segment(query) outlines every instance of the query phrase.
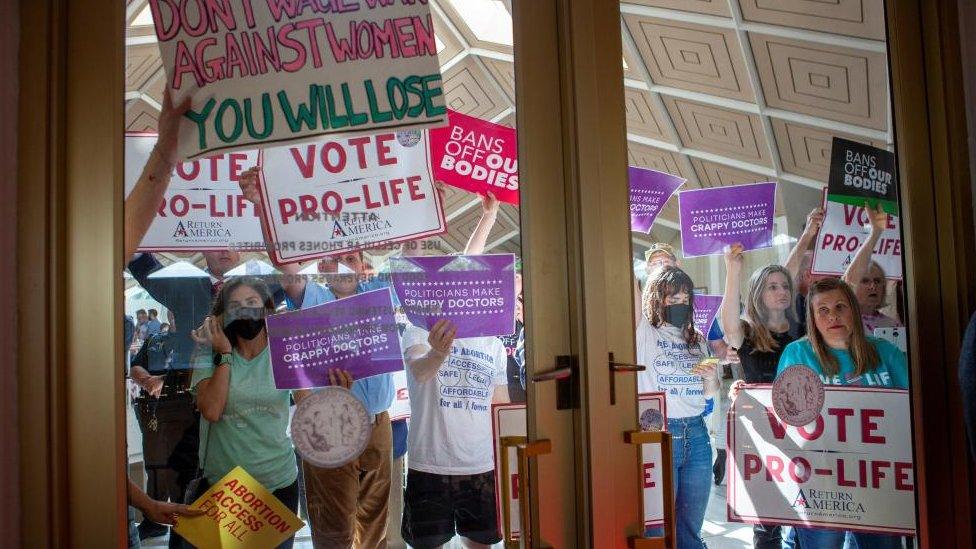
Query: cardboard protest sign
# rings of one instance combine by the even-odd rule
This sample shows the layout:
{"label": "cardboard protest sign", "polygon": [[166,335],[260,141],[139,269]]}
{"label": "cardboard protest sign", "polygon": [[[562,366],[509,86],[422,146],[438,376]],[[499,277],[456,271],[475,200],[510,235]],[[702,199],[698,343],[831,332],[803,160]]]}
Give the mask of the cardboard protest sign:
{"label": "cardboard protest sign", "polygon": [[[818,232],[811,272],[820,275],[843,275],[863,242],[870,237],[870,218],[862,200],[859,206],[833,200],[828,192],[824,206],[825,215],[823,224]],[[873,250],[872,260],[879,264],[889,279],[901,280],[903,276],[902,259],[902,246],[899,217],[889,213],[886,226]]]}
{"label": "cardboard protest sign", "polygon": [[[492,404],[492,426],[494,437],[495,479],[497,515],[501,524],[500,530],[505,538],[518,540],[520,536],[520,501],[517,450],[513,445],[503,449],[501,442],[504,437],[523,437],[527,435],[526,404]],[[503,478],[503,460],[507,460],[509,467],[507,478]],[[505,497],[506,491],[502,486],[507,486],[507,502]],[[507,457],[503,457],[503,452],[507,452]]]}
{"label": "cardboard protest sign", "polygon": [[180,2],[176,0],[149,0],[168,87],[176,104],[191,96],[193,104],[180,123],[179,157],[193,158],[217,152],[288,143],[330,133],[372,133],[443,125],[446,115],[434,29],[428,2],[298,2],[233,0],[222,2]]}
{"label": "cardboard protest sign", "polygon": [[491,190],[500,201],[519,205],[519,185],[516,130],[455,111],[448,110],[449,122],[447,126],[430,130],[431,161],[435,178],[449,185],[475,193],[484,195]]}
{"label": "cardboard protest sign", "polygon": [[649,233],[658,214],[677,189],[685,183],[685,179],[662,172],[631,166],[628,169],[630,204],[631,230],[636,232]]}
{"label": "cardboard protest sign", "polygon": [[[243,151],[225,154],[221,153],[205,158],[178,163],[155,217],[137,250],[144,252],[177,251],[203,251],[264,249],[264,240],[258,215],[252,204],[243,197],[238,182],[243,171],[257,164],[257,151]],[[148,133],[127,133],[125,139],[125,193],[127,197],[136,184],[156,142],[156,135]]]}
{"label": "cardboard protest sign", "polygon": [[828,201],[857,206],[863,206],[867,203],[874,209],[879,203],[886,212],[894,216],[899,216],[898,199],[898,186],[894,153],[876,147],[834,136],[832,141],[831,160],[828,183]]}
{"label": "cardboard protest sign", "polygon": [[407,419],[411,416],[410,409],[410,400],[405,371],[393,372],[392,377],[394,389],[394,400],[389,412],[391,421],[402,419]]}
{"label": "cardboard protest sign", "polygon": [[297,389],[330,386],[328,371],[333,368],[346,369],[357,379],[403,370],[403,360],[399,336],[394,316],[391,292],[387,287],[301,310],[281,313],[269,316],[266,321],[275,386],[279,389]]}
{"label": "cardboard protest sign", "polygon": [[[663,527],[664,523],[662,472],[660,467],[672,465],[662,463],[661,446],[657,444],[642,444],[641,448],[642,470],[641,480],[642,486],[642,503],[643,517],[645,528],[654,527]],[[660,392],[638,394],[638,409],[640,426],[642,431],[659,430],[667,430],[666,405],[665,393]]]}
{"label": "cardboard protest sign", "polygon": [[278,264],[307,260],[364,248],[405,241],[443,233],[446,226],[440,194],[435,189],[429,167],[425,132],[413,131],[357,137],[346,137],[295,146],[264,149],[260,155],[262,170],[258,185],[264,206],[264,216],[273,249],[273,258]]}
{"label": "cardboard protest sign", "polygon": [[911,418],[907,391],[876,387],[826,386],[823,410],[816,420],[804,427],[791,427],[774,415],[770,385],[751,385],[740,391],[729,412],[728,441],[731,467],[728,486],[729,520],[753,523],[796,525],[890,534],[913,535],[915,530],[915,488],[912,447]]}
{"label": "cardboard protest sign", "polygon": [[707,337],[708,334],[721,304],[723,296],[719,295],[696,295],[694,297],[694,325],[697,330]]}
{"label": "cardboard protest sign", "polygon": [[442,319],[450,320],[457,328],[456,338],[507,335],[515,331],[515,289],[515,259],[513,254],[410,257],[395,258],[391,265],[393,287],[408,320],[416,326],[430,330],[436,322]]}
{"label": "cardboard protest sign", "polygon": [[195,547],[202,549],[263,549],[277,546],[304,526],[304,522],[289,509],[268,490],[242,468],[238,466],[211,487],[193,503],[191,507],[204,510],[205,514],[195,517],[181,517],[174,530]]}
{"label": "cardboard protest sign", "polygon": [[757,183],[755,184],[727,186],[683,191],[679,193],[679,207],[682,247],[685,257],[692,257],[722,254],[725,247],[739,242],[748,250],[772,247],[776,183]]}

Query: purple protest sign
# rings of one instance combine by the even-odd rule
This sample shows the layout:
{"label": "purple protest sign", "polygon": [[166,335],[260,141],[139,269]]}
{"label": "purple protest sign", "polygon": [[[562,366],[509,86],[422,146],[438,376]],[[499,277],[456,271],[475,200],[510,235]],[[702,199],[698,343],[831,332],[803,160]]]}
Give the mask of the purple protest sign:
{"label": "purple protest sign", "polygon": [[722,301],[723,296],[719,295],[700,295],[696,294],[694,297],[694,322],[695,328],[707,337],[708,333],[717,313]]}
{"label": "purple protest sign", "polygon": [[630,204],[631,226],[632,231],[648,233],[653,225],[658,214],[673,194],[686,180],[682,178],[658,171],[630,166],[628,171],[630,194]]}
{"label": "purple protest sign", "polygon": [[771,247],[773,238],[773,219],[776,189],[776,183],[771,182],[683,191],[679,193],[679,206],[682,248],[685,257],[691,257],[722,254],[725,246],[740,242],[748,250]]}
{"label": "purple protest sign", "polygon": [[327,372],[333,368],[346,369],[357,379],[403,370],[403,360],[390,289],[384,288],[301,310],[272,315],[267,318],[267,328],[275,386],[279,389],[300,389],[330,385]]}
{"label": "purple protest sign", "polygon": [[472,255],[397,258],[393,264],[392,275],[393,287],[409,321],[416,326],[431,329],[438,320],[447,319],[457,327],[457,338],[507,335],[514,332],[515,291],[514,286],[514,255],[510,254]]}

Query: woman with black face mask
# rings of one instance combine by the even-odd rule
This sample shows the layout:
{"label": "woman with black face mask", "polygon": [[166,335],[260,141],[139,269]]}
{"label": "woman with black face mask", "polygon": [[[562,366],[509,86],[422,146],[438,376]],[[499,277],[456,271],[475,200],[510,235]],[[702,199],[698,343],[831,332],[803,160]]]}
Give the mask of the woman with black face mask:
{"label": "woman with black face mask", "polygon": [[[228,280],[215,298],[212,313],[192,335],[201,346],[200,360],[194,370],[191,383],[201,415],[200,440],[200,465],[204,474],[197,496],[236,467],[241,466],[293,512],[297,511],[299,494],[297,479],[298,470],[293,447],[288,435],[290,391],[276,389],[273,378],[265,320],[266,316],[274,312],[274,301],[265,283],[256,277],[236,277]],[[349,387],[351,379],[346,372],[334,371],[329,373],[333,383]],[[289,539],[279,547],[291,547],[293,539]]]}
{"label": "woman with black face mask", "polygon": [[[712,461],[711,446],[708,431],[702,416],[706,406],[706,399],[718,393],[719,381],[716,371],[717,360],[708,358],[709,352],[704,336],[694,328],[694,285],[687,273],[676,267],[663,267],[650,282],[642,298],[642,314],[637,329],[637,362],[647,367],[646,371],[638,373],[638,392],[665,392],[668,430],[673,438],[672,463],[675,503],[677,549],[704,548],[700,534],[709,498]],[[651,529],[646,535],[661,536],[660,529]]]}

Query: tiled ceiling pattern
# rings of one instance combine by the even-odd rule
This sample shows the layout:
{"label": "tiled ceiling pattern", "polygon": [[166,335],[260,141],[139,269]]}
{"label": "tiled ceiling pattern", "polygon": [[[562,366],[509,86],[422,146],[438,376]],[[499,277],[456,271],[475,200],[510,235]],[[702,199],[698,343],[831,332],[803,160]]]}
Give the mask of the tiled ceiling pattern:
{"label": "tiled ceiling pattern", "polygon": [[[685,188],[709,187],[775,180],[782,185],[777,213],[788,215],[790,232],[796,236],[808,210],[816,204],[828,171],[830,140],[834,135],[892,149],[883,0],[628,0],[620,4],[629,163],[673,173],[689,180]],[[465,0],[437,0],[431,2],[447,104],[459,111],[514,126],[515,85],[512,45],[487,41],[483,22],[467,23]],[[164,81],[145,0],[127,0],[126,123],[130,131],[154,130]],[[443,194],[451,231],[440,242],[449,251],[461,250],[481,211],[478,198],[451,188]],[[493,252],[519,252],[518,209],[505,204],[487,243]],[[663,209],[658,229],[667,231],[677,228],[676,200]],[[510,13],[511,0],[498,0]]]}

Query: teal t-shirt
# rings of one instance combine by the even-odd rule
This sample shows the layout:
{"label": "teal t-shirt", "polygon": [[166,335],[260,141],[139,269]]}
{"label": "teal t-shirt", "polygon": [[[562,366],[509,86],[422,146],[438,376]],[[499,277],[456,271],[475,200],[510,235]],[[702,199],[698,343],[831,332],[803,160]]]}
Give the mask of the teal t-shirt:
{"label": "teal t-shirt", "polygon": [[803,364],[814,370],[827,385],[838,385],[881,386],[908,390],[908,371],[905,355],[896,346],[885,340],[871,336],[867,336],[868,341],[877,349],[881,362],[875,369],[858,377],[854,377],[855,366],[851,355],[847,350],[829,349],[839,361],[839,374],[829,377],[824,375],[817,357],[808,338],[803,338],[787,345],[782,354],[777,369],[777,376],[790,366],[797,364]]}
{"label": "teal t-shirt", "polygon": [[[212,424],[201,417],[200,442],[200,459],[207,481],[213,484],[239,465],[269,490],[273,491],[291,485],[297,479],[297,464],[292,444],[287,432],[289,421],[289,391],[275,389],[268,347],[251,360],[246,360],[236,352],[232,352],[228,398],[222,417],[218,422]],[[198,367],[193,371],[192,386],[195,392],[199,382],[213,376],[212,362],[210,367]]]}

